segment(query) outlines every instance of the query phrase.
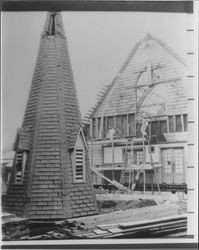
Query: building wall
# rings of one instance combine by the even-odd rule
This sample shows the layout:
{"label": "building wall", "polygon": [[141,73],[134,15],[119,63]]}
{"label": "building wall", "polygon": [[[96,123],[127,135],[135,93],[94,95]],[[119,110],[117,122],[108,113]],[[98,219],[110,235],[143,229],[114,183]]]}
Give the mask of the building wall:
{"label": "building wall", "polygon": [[[165,184],[173,184],[180,185],[186,183],[186,175],[188,159],[187,158],[187,146],[186,141],[174,141],[174,136],[172,141],[166,143],[158,144],[153,144],[154,152],[152,154],[153,162],[156,164],[161,164],[161,167],[156,169],[157,176],[150,171],[146,171],[146,184],[156,183]],[[93,166],[101,168],[101,172],[105,174],[105,176],[112,179],[112,170],[103,171],[103,167],[112,166],[111,159],[110,155],[108,159],[111,161],[107,161],[107,155],[104,159],[104,152],[110,153],[112,149],[111,145],[109,145],[109,151],[104,151],[104,148],[107,148],[107,140],[105,144],[101,141],[89,142],[89,155],[90,159],[93,159]],[[117,157],[114,165],[119,169],[114,171],[116,172],[115,177],[117,176],[117,182],[121,179],[118,177],[121,173],[121,166],[124,170],[124,150],[126,149],[126,145],[123,144],[123,146],[114,146],[113,150],[117,155]],[[148,152],[148,146],[145,146],[144,160],[147,164],[151,162],[150,155]],[[105,183],[102,179],[94,174],[93,177],[93,184],[97,184],[99,185]],[[143,184],[143,176],[141,173],[138,184]],[[178,170],[181,173],[176,173],[176,169],[173,168],[174,163],[178,166]],[[166,151],[166,156],[171,155],[172,158],[164,160]],[[165,165],[166,160],[170,161],[169,166]],[[179,132],[175,137],[180,138]],[[135,178],[136,172],[135,170],[133,175]],[[182,139],[186,135],[182,134]],[[121,162],[117,159],[122,159],[122,162]],[[142,146],[140,146],[140,150],[142,150]],[[179,166],[182,162],[183,166]],[[136,149],[134,147],[134,152]],[[180,171],[182,167],[182,172]]]}

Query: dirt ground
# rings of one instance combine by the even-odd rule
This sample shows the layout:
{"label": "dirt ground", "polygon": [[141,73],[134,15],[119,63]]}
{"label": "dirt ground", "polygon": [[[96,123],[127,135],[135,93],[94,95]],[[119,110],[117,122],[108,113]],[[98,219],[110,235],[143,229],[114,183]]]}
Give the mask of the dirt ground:
{"label": "dirt ground", "polygon": [[101,214],[105,213],[109,213],[111,212],[125,210],[134,208],[138,208],[152,206],[157,205],[157,203],[153,200],[140,200],[122,201],[123,200],[118,201],[114,200],[110,200],[106,201],[100,200],[101,201],[97,201],[99,211]]}

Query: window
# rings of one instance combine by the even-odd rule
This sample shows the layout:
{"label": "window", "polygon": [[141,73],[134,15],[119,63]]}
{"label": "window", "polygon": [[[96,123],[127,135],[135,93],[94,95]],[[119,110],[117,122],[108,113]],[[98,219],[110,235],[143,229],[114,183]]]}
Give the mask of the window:
{"label": "window", "polygon": [[187,114],[184,114],[183,116],[184,130],[185,131],[187,131]]}
{"label": "window", "polygon": [[82,149],[76,149],[75,152],[75,182],[84,182],[84,169],[85,161],[84,150]]}
{"label": "window", "polygon": [[160,133],[162,133],[160,134],[167,133],[167,121],[166,120],[162,120],[161,122],[160,120]]}
{"label": "window", "polygon": [[121,116],[116,116],[116,136],[121,137],[122,135],[122,128],[121,130],[122,126],[122,120]]}
{"label": "window", "polygon": [[183,161],[184,163],[183,156],[183,149],[181,148],[176,148],[173,153],[174,155],[174,160],[175,172],[178,173],[183,173]]}
{"label": "window", "polygon": [[115,147],[104,147],[103,151],[104,163],[104,164],[108,164],[121,163],[123,162],[122,155],[122,147],[117,147],[117,146]]}
{"label": "window", "polygon": [[114,128],[114,117],[107,117],[107,131],[108,131],[112,128]]}
{"label": "window", "polygon": [[19,183],[18,184],[22,183],[23,179],[24,171],[27,158],[27,152],[23,151],[25,152],[20,151],[22,152],[17,152],[16,157],[15,173],[15,183]]}
{"label": "window", "polygon": [[152,121],[151,124],[151,133],[152,135],[156,135],[160,134],[160,125],[158,121]]}
{"label": "window", "polygon": [[121,129],[122,131],[122,135],[123,137],[127,136],[127,115],[122,115],[121,119],[122,118],[121,126],[122,125]]}
{"label": "window", "polygon": [[141,123],[136,123],[136,137],[142,137],[141,128],[142,124],[141,126]]}
{"label": "window", "polygon": [[174,132],[174,125],[173,120],[173,116],[170,116],[168,117],[169,121],[169,132]]}
{"label": "window", "polygon": [[103,138],[106,138],[107,136],[107,117],[104,117],[103,122]]}
{"label": "window", "polygon": [[138,165],[143,163],[143,151],[141,150],[136,150],[135,153],[136,160],[136,164],[138,164]]}
{"label": "window", "polygon": [[159,121],[152,121],[151,124],[151,134],[153,135],[157,135],[165,133],[167,133],[167,122],[166,120],[163,120]]}
{"label": "window", "polygon": [[176,132],[182,132],[182,126],[181,119],[181,115],[176,115]]}
{"label": "window", "polygon": [[170,133],[174,132],[178,132],[187,131],[187,116],[185,113],[184,115],[180,115],[170,116],[168,117],[169,125],[169,131]]}
{"label": "window", "polygon": [[168,174],[172,173],[172,160],[171,153],[171,149],[162,149],[162,162],[164,167],[164,171],[167,175]]}
{"label": "window", "polygon": [[129,124],[129,135],[131,136],[135,136],[135,131],[136,133],[135,128],[135,114],[129,114],[129,122],[128,120]]}

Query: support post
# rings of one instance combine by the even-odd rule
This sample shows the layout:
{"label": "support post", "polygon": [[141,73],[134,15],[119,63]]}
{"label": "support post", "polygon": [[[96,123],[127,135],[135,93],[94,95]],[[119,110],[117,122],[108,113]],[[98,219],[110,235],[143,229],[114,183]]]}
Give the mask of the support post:
{"label": "support post", "polygon": [[146,179],[145,170],[143,170],[143,193],[145,196],[146,186]]}

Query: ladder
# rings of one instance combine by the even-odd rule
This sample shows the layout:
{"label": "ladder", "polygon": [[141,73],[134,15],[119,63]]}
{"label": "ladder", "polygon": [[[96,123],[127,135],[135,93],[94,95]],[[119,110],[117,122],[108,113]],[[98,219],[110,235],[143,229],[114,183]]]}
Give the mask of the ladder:
{"label": "ladder", "polygon": [[[125,183],[128,183],[128,190],[134,191],[135,188],[140,176],[141,170],[134,170],[127,169],[128,165],[128,152],[129,146],[128,148],[129,142],[128,140],[127,140],[125,152],[124,159],[124,167],[126,164],[126,167],[122,171],[120,179],[120,182],[124,187]],[[143,144],[144,145],[143,138],[132,138],[131,145],[130,150],[131,148],[131,158],[133,161],[133,150],[134,142],[142,142]],[[134,171],[136,172],[136,175],[134,180],[131,186],[132,179],[134,175]],[[143,148],[143,158],[144,156],[144,147]]]}
{"label": "ladder", "polygon": [[128,184],[128,189],[130,189],[130,185],[132,177],[132,173],[131,171],[126,169],[128,166],[128,152],[129,146],[128,148],[129,141],[127,137],[126,148],[125,146],[124,160],[123,164],[124,168],[121,173],[120,179],[120,183],[124,186],[127,182]]}
{"label": "ladder", "polygon": [[160,188],[159,181],[156,169],[154,165],[153,156],[152,157],[151,146],[149,136],[146,136],[147,143],[150,156],[151,163],[153,170],[155,174],[157,185],[159,194],[161,194]]}

